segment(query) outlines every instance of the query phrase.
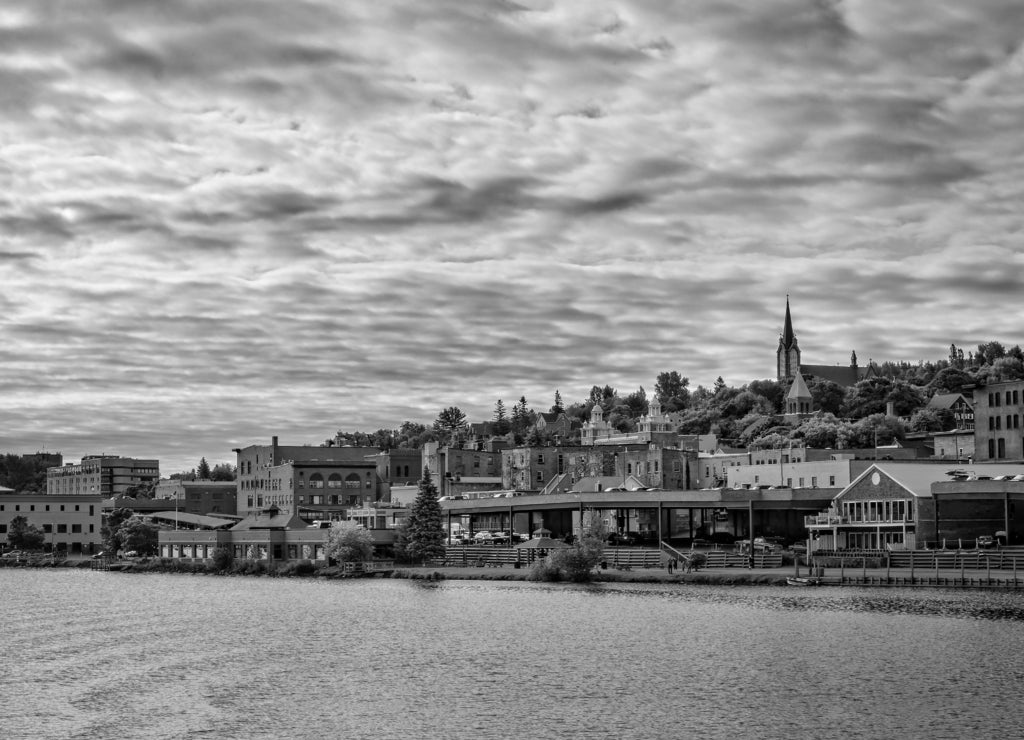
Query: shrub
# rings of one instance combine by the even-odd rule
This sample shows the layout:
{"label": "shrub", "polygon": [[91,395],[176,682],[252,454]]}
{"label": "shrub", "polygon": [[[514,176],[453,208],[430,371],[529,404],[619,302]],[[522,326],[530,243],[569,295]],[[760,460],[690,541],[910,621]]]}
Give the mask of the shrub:
{"label": "shrub", "polygon": [[560,568],[552,562],[550,557],[538,561],[534,564],[527,575],[526,580],[531,581],[557,582],[562,580],[562,572]]}
{"label": "shrub", "polygon": [[231,548],[222,546],[215,549],[208,567],[209,569],[222,572],[227,571],[231,568],[234,562],[234,557]]}

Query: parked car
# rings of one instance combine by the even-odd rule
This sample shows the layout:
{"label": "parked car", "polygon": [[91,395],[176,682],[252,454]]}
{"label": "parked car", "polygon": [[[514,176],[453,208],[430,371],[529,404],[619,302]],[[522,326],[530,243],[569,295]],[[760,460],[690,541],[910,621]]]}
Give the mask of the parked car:
{"label": "parked car", "polygon": [[990,549],[996,546],[996,541],[993,536],[985,535],[977,537],[976,543],[977,549]]}
{"label": "parked car", "polygon": [[510,538],[508,534],[504,532],[493,532],[491,542],[495,545],[508,545],[510,542]]}
{"label": "parked car", "polygon": [[781,538],[771,537],[757,537],[754,539],[753,546],[755,551],[772,552],[782,549],[782,542]]}
{"label": "parked car", "polygon": [[23,559],[27,557],[28,553],[18,550],[12,550],[5,553],[1,556],[4,559],[11,559],[18,560]]}
{"label": "parked car", "polygon": [[473,539],[476,544],[490,544],[493,542],[494,536],[491,532],[487,531],[480,531],[475,534]]}
{"label": "parked car", "polygon": [[636,532],[613,533],[608,536],[608,544],[612,546],[634,546],[643,543],[643,536]]}
{"label": "parked car", "polygon": [[790,547],[794,554],[801,555],[805,555],[807,552],[807,547],[805,543],[801,542],[797,542]]}

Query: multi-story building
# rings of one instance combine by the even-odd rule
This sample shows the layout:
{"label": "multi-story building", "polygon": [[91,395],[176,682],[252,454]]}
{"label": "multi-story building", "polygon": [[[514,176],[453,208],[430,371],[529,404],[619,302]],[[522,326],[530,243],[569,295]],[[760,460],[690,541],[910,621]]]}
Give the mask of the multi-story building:
{"label": "multi-story building", "polygon": [[235,515],[237,511],[237,490],[235,481],[215,481],[205,480],[189,481],[173,479],[162,480],[156,485],[155,499],[175,499],[176,509],[188,513],[202,515],[214,513]]}
{"label": "multi-story building", "polygon": [[502,487],[507,489],[560,491],[573,489],[575,483],[585,478],[609,478],[621,480],[625,486],[627,479],[637,481],[640,486],[675,490],[691,488],[696,480],[696,452],[672,447],[661,447],[655,444],[613,445],[559,447],[522,447],[504,451],[502,463]]}
{"label": "multi-story building", "polygon": [[977,461],[1010,460],[1024,460],[1024,432],[1021,421],[1024,414],[1024,381],[1009,381],[990,384],[976,388],[974,394],[975,452]]}
{"label": "multi-story building", "polygon": [[104,498],[127,494],[131,488],[142,485],[156,484],[159,480],[159,461],[155,459],[139,459],[104,455],[84,456],[79,464],[68,463],[62,466],[47,468],[47,495],[98,495]]}
{"label": "multi-story building", "polygon": [[475,449],[465,449],[440,445],[436,442],[427,442],[422,449],[422,466],[430,471],[432,480],[437,487],[440,495],[452,495],[462,489],[484,490],[489,488],[495,490],[501,488],[503,451],[492,452]]}
{"label": "multi-story building", "polygon": [[257,445],[234,449],[237,457],[237,513],[242,516],[273,506],[306,519],[325,518],[344,518],[348,508],[362,506],[382,499],[386,490],[377,474],[377,448],[294,446],[280,446],[275,435],[270,445]]}
{"label": "multi-story building", "polygon": [[74,555],[82,555],[98,552],[102,542],[102,497],[96,494],[11,494],[0,496],[0,545],[6,547],[11,522],[15,517],[24,516],[29,524],[38,527],[44,534],[44,550]]}
{"label": "multi-story building", "polygon": [[378,476],[387,486],[415,484],[422,476],[423,455],[421,449],[401,448],[396,448],[379,453],[375,458]]}

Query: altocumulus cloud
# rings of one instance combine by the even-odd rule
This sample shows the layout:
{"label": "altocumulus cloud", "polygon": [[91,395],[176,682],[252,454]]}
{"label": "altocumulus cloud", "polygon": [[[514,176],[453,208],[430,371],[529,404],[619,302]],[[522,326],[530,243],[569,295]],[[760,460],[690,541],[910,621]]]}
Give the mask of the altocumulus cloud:
{"label": "altocumulus cloud", "polygon": [[158,455],[166,473],[194,465],[199,456],[230,461],[230,447],[279,435],[284,442],[318,442],[338,430],[430,421],[442,406],[461,405],[474,419],[490,417],[496,398],[548,407],[556,387],[568,401],[605,382],[628,392],[672,368],[705,385],[721,374],[735,385],[770,375],[785,294],[791,294],[802,346],[810,362],[845,362],[852,348],[865,360],[941,357],[950,342],[1018,341],[1016,316],[997,307],[1014,298],[1024,277],[1020,129],[1024,105],[1023,6],[1012,1],[871,3],[835,0],[767,0],[748,7],[707,0],[682,5],[640,0],[445,2],[107,2],[72,5],[45,0],[10,0],[0,11],[0,324],[6,352],[0,378],[4,422],[0,449]]}

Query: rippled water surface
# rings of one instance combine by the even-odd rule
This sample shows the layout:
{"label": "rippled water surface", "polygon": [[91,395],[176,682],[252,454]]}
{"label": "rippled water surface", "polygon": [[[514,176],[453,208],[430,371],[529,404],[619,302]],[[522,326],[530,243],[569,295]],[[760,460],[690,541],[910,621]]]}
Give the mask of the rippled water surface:
{"label": "rippled water surface", "polygon": [[500,582],[320,581],[0,569],[1,738],[831,738],[959,738],[1024,736],[1020,694],[1024,673],[1024,595],[982,592],[630,585],[574,586]]}

